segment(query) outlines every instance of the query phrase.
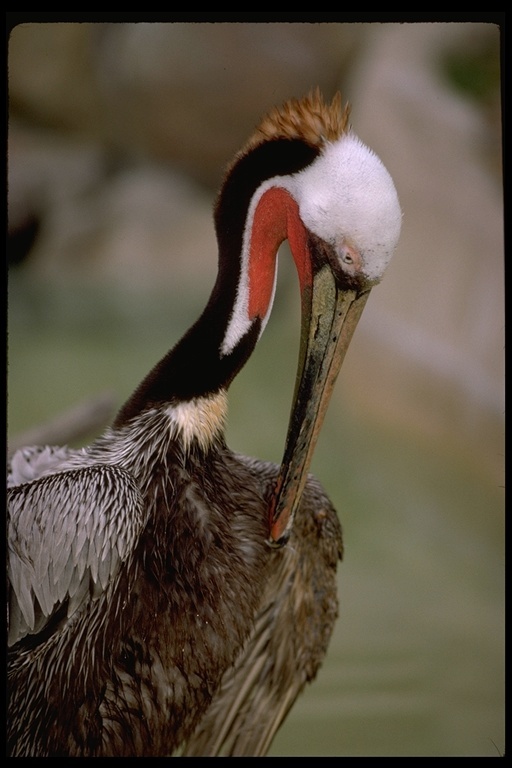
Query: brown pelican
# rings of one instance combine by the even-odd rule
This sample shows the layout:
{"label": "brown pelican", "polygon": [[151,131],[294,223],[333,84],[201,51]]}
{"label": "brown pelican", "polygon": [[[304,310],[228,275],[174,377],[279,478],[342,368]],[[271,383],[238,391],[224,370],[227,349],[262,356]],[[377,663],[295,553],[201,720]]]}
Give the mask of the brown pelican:
{"label": "brown pelican", "polygon": [[[401,213],[393,182],[379,159],[353,134],[338,95],[327,105],[318,92],[275,109],[264,119],[228,169],[214,209],[219,258],[218,276],[207,306],[195,324],[147,376],[120,411],[111,427],[88,448],[27,447],[16,452],[9,467],[8,534],[9,667],[8,748],[12,756],[263,755],[305,682],[313,679],[324,657],[337,613],[335,570],[342,553],[341,529],[333,507],[319,484],[306,473],[333,384],[370,289],[379,281],[398,241]],[[287,238],[298,272],[302,303],[302,332],[295,395],[281,467],[235,454],[225,444],[226,392],[253,350],[268,320],[274,297],[278,246]]]}

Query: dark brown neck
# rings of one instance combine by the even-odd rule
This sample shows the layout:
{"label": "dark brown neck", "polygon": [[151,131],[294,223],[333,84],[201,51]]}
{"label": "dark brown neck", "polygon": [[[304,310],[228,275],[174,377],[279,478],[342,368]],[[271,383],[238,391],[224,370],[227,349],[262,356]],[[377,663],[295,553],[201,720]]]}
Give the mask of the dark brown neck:
{"label": "dark brown neck", "polygon": [[230,353],[222,355],[221,347],[233,309],[241,276],[241,256],[243,239],[250,203],[259,186],[270,178],[292,174],[307,166],[316,157],[318,150],[299,140],[276,139],[259,145],[240,158],[230,170],[221,189],[215,208],[215,221],[219,252],[219,269],[217,279],[208,303],[202,315],[178,343],[151,371],[120,411],[113,426],[120,426],[147,408],[159,404],[180,402],[211,394],[228,387],[252,353],[260,333],[260,321],[256,320]]}

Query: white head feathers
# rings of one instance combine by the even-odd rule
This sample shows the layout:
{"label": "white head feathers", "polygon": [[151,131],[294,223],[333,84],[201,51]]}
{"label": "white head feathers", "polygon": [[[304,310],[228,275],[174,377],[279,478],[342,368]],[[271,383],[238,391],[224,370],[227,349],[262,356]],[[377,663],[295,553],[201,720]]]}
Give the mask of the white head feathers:
{"label": "white head feathers", "polygon": [[340,248],[345,240],[361,254],[364,275],[371,281],[379,281],[398,243],[402,216],[397,194],[391,177],[379,158],[352,133],[346,133],[335,141],[326,143],[317,159],[302,171],[281,181],[298,203],[301,218],[307,228],[323,240],[336,248]]}

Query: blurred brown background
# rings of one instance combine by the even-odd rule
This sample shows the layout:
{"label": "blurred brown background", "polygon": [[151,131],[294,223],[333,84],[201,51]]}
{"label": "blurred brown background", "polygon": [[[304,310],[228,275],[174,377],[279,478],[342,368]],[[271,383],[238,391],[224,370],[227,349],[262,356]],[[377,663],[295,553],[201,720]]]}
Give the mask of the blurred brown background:
{"label": "blurred brown background", "polygon": [[[313,467],[339,508],[347,539],[347,558],[340,571],[341,616],[331,652],[320,678],[296,707],[274,745],[274,754],[405,755],[496,755],[503,750],[503,502],[504,332],[503,218],[501,162],[500,29],[492,24],[454,23],[420,24],[26,23],[11,31],[8,50],[9,118],[8,155],[9,233],[9,439],[106,390],[116,409],[150,367],[200,313],[213,283],[217,263],[210,207],[224,167],[267,109],[318,84],[329,99],[338,88],[351,103],[353,130],[378,153],[395,180],[404,213],[402,240],[383,282],[372,294],[341,374]],[[298,302],[293,269],[283,256],[273,317],[254,358],[233,386],[229,439],[234,448],[278,461],[284,439],[295,366]]]}

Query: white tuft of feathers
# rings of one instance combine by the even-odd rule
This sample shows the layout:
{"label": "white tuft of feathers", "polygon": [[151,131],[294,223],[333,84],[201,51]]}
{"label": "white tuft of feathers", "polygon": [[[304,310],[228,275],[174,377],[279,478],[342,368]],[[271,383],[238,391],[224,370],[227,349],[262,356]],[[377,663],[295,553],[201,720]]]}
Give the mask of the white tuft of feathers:
{"label": "white tuft of feathers", "polygon": [[400,234],[402,215],[397,193],[392,179],[379,157],[353,133],[347,133],[336,141],[327,143],[319,156],[306,168],[287,179],[284,184],[298,203],[302,221],[309,230],[336,249],[341,249],[347,243],[358,251],[361,257],[363,274],[369,281],[378,282],[382,277],[396,247]]}

